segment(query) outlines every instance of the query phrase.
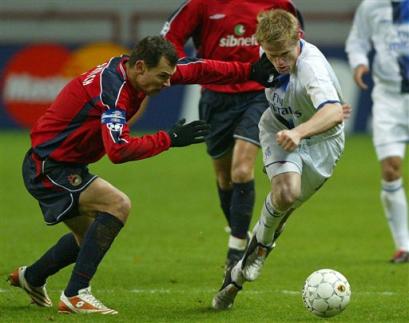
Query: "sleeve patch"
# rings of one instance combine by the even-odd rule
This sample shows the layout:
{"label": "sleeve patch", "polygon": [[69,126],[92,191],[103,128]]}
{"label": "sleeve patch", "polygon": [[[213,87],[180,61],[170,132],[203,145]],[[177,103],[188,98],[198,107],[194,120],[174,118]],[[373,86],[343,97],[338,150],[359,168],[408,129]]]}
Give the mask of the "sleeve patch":
{"label": "sleeve patch", "polygon": [[101,123],[106,125],[110,133],[112,140],[116,143],[120,143],[125,142],[127,141],[121,138],[123,127],[126,122],[125,111],[114,109],[116,110],[108,110],[104,113],[102,114],[101,119]]}
{"label": "sleeve patch", "polygon": [[125,111],[120,110],[116,109],[110,109],[103,113],[101,117],[101,123],[106,124],[120,124],[122,125],[126,123]]}

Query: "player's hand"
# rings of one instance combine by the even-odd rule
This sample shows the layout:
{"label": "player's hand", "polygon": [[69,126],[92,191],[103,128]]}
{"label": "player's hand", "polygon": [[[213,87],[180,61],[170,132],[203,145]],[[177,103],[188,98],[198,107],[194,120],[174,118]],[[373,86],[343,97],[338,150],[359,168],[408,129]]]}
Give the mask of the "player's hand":
{"label": "player's hand", "polygon": [[276,140],[279,145],[285,150],[290,152],[296,149],[298,146],[300,142],[301,138],[295,130],[281,130],[283,131],[279,131],[276,135]]}
{"label": "player's hand", "polygon": [[197,143],[200,143],[204,141],[204,137],[209,133],[209,125],[205,121],[199,120],[194,121],[187,124],[185,124],[185,119],[181,119],[168,131],[171,141],[171,146],[176,147],[182,147]]}
{"label": "player's hand", "polygon": [[265,53],[264,53],[257,62],[251,64],[249,79],[255,81],[259,83],[265,87],[272,87],[274,78],[279,75],[279,74],[272,64],[268,59]]}
{"label": "player's hand", "polygon": [[343,105],[342,103],[343,119],[345,120],[349,119],[352,113],[352,108],[350,104],[346,103],[344,103]]}
{"label": "player's hand", "polygon": [[361,64],[357,66],[354,71],[354,79],[356,83],[360,88],[364,90],[368,89],[368,88],[367,84],[363,81],[363,76],[369,72],[369,68],[365,65]]}

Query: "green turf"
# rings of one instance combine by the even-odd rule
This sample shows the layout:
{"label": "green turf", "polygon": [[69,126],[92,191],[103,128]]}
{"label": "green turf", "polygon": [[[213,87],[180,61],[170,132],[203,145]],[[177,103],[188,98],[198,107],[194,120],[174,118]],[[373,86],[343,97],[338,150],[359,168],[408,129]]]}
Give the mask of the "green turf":
{"label": "green turf", "polygon": [[[217,313],[209,309],[211,298],[221,283],[227,236],[223,231],[224,220],[219,209],[211,163],[207,157],[203,145],[181,149],[174,149],[152,159],[113,166],[106,158],[91,167],[91,171],[106,179],[128,194],[134,204],[129,221],[102,263],[92,284],[95,295],[120,312],[119,318],[88,316],[86,321],[153,322],[295,322],[326,321],[312,315],[303,308],[300,292],[304,280],[312,271],[322,268],[332,268],[341,272],[348,278],[352,288],[352,300],[345,312],[327,321],[342,322],[409,322],[409,265],[392,265],[387,262],[394,248],[379,200],[379,169],[369,137],[348,137],[346,150],[333,176],[316,196],[294,213],[276,249],[271,255],[259,280],[246,285],[231,311]],[[57,315],[55,308],[43,309],[28,305],[28,298],[21,290],[9,287],[5,280],[8,272],[18,265],[29,264],[66,231],[63,225],[48,227],[44,225],[38,206],[25,190],[20,175],[21,161],[28,145],[28,134],[10,132],[0,134],[0,276],[0,322],[80,321],[85,317]],[[71,268],[66,268],[48,280],[49,293],[55,303],[69,276]],[[257,170],[257,202],[255,213],[257,219],[261,203],[269,189],[267,177],[262,174],[259,159]]]}

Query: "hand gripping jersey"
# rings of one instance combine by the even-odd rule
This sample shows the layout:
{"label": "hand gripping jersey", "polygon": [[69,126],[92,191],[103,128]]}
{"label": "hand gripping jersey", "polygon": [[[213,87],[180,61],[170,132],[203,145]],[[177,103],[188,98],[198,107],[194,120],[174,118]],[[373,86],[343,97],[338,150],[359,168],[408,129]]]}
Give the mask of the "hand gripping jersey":
{"label": "hand gripping jersey", "polygon": [[[198,57],[226,61],[256,62],[259,57],[259,46],[256,40],[255,35],[257,22],[256,18],[259,12],[276,8],[284,9],[296,15],[295,8],[290,0],[258,0],[254,1],[232,0],[228,1],[218,0],[190,0],[183,3],[170,17],[163,27],[162,35],[174,44],[180,57],[186,57],[184,46],[188,39],[192,36]],[[261,85],[252,81],[238,84],[218,85],[210,84],[202,87],[213,91],[228,93],[256,91],[260,91],[264,89]]]}
{"label": "hand gripping jersey", "polygon": [[[154,134],[131,138],[127,122],[138,110],[142,101],[146,97],[145,93],[132,88],[127,78],[125,64],[130,57],[122,56],[113,58],[107,62],[75,78],[64,87],[52,104],[38,121],[31,131],[32,148],[36,159],[43,160],[47,158],[60,162],[83,164],[93,163],[101,158],[106,154],[115,163],[119,163],[151,157],[169,148],[171,143],[169,135],[164,131],[160,131]],[[232,62],[233,63],[194,59],[185,59],[178,62],[175,74],[171,77],[171,84],[180,84],[241,82],[248,79],[251,64]]]}
{"label": "hand gripping jersey", "polygon": [[[307,42],[301,39],[301,53],[297,60],[294,73],[282,75],[278,77],[276,87],[266,89],[266,95],[269,102],[270,108],[278,122],[282,125],[283,129],[291,129],[307,121],[322,107],[327,103],[342,103],[342,97],[340,85],[330,65],[318,48]],[[332,128],[321,134],[313,136],[319,140],[338,135],[342,133],[343,125],[341,124]]]}
{"label": "hand gripping jersey", "polygon": [[369,66],[367,55],[373,46],[376,52],[373,65],[373,71],[375,82],[380,82],[387,86],[394,92],[400,91],[405,93],[409,93],[409,0],[366,0],[361,3],[356,12],[352,28],[346,43],[346,49],[351,67],[354,68],[361,64]]}

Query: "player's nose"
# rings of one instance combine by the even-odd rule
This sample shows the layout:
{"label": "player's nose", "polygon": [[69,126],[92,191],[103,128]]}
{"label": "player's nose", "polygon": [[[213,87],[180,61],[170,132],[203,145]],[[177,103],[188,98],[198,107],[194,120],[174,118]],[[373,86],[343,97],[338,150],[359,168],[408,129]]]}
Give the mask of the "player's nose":
{"label": "player's nose", "polygon": [[280,67],[282,67],[286,65],[286,61],[285,59],[281,57],[277,57],[276,60],[276,64]]}
{"label": "player's nose", "polygon": [[168,79],[163,83],[163,87],[170,87],[171,83],[170,85],[170,78]]}

